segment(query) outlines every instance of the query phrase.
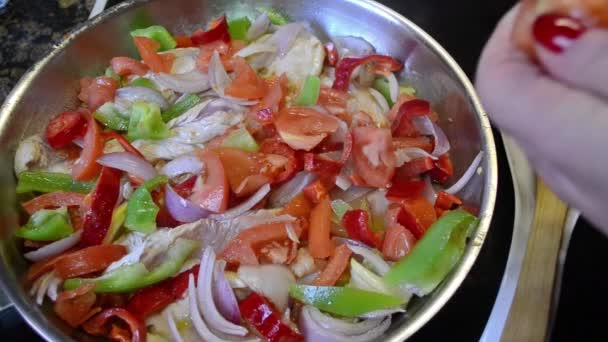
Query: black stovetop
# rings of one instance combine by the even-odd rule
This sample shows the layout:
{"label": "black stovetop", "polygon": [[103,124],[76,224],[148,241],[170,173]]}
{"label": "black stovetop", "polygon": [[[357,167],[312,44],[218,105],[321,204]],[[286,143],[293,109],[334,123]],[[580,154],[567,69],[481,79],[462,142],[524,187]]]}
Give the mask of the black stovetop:
{"label": "black stovetop", "polygon": [[[477,262],[460,288],[439,313],[410,340],[417,341],[441,341],[447,338],[453,341],[474,341],[479,339],[487,321],[498,290],[505,266],[512,233],[514,204],[511,178],[500,136],[495,130],[498,150],[499,174],[498,198],[492,226]],[[93,1],[78,1],[67,9],[60,8],[57,0],[9,0],[8,6],[0,11],[0,100],[3,100],[25,71],[48,51],[51,44],[61,39],[62,35],[87,18]],[[600,309],[608,305],[608,286],[601,268],[599,273],[596,260],[608,260],[608,255],[606,238],[583,222],[577,226],[571,245],[569,258],[566,267],[561,299],[561,305],[557,319],[554,340],[571,340],[582,336],[589,340],[608,340],[608,331],[602,327]],[[514,0],[391,0],[382,0],[381,2],[406,16],[433,36],[455,59],[472,80],[476,64],[482,48],[500,17],[514,4]],[[0,312],[0,330],[9,340],[32,341],[41,339],[26,325],[14,308]],[[121,2],[109,0],[108,6]]]}

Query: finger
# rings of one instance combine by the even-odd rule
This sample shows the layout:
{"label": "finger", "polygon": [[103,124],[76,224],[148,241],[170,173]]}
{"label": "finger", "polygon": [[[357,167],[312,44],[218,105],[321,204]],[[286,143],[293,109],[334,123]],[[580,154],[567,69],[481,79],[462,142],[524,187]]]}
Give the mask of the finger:
{"label": "finger", "polygon": [[555,15],[543,15],[536,20],[533,31],[537,41],[536,48],[539,60],[547,72],[554,78],[570,85],[599,95],[608,99],[608,30],[596,29],[585,31],[583,24],[572,18]]}

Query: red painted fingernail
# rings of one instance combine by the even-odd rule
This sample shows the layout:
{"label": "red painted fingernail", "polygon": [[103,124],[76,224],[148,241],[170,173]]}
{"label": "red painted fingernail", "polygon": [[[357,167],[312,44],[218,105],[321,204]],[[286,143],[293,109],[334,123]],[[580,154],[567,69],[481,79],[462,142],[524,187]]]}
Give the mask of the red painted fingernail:
{"label": "red painted fingernail", "polygon": [[561,53],[575,40],[583,34],[586,30],[585,25],[580,21],[571,17],[558,14],[545,14],[537,18],[533,26],[533,35],[536,40],[546,48],[556,53]]}

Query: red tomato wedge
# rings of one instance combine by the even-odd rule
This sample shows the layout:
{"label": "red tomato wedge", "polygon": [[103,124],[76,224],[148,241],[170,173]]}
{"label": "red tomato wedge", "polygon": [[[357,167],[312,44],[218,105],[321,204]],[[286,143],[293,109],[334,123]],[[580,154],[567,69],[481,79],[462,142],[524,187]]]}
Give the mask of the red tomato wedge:
{"label": "red tomato wedge", "polygon": [[94,307],[97,297],[94,291],[95,285],[93,284],[86,284],[76,289],[62,292],[57,297],[54,306],[55,313],[70,326],[75,328],[79,326],[102,309],[98,307]]}
{"label": "red tomato wedge", "polygon": [[64,206],[79,206],[83,203],[85,196],[84,194],[69,192],[58,191],[41,195],[33,199],[22,204],[23,207],[26,211],[30,215],[41,209],[56,208]]}
{"label": "red tomato wedge", "polygon": [[104,270],[113,262],[123,257],[128,252],[126,247],[122,245],[101,245],[97,246],[93,246],[81,249],[75,252],[67,254],[55,263],[55,270],[60,278],[65,279],[81,276]]}
{"label": "red tomato wedge", "polygon": [[339,126],[339,120],[333,116],[321,113],[309,107],[292,107],[281,110],[274,123],[278,133],[285,143],[295,150],[303,150],[310,151],[322,141],[328,134],[336,131]]}
{"label": "red tomato wedge", "polygon": [[255,153],[250,153],[237,148],[217,148],[214,151],[219,157],[224,167],[231,190],[239,197],[250,195],[256,191],[265,184],[271,183],[273,178],[271,171],[271,165],[267,163],[263,154]]}
{"label": "red tomato wedge", "polygon": [[303,218],[308,219],[312,208],[312,203],[307,198],[304,194],[300,194],[295,197],[285,206],[281,212],[281,215],[285,214],[292,216],[296,218]]}
{"label": "red tomato wedge", "polygon": [[262,124],[272,123],[274,121],[274,117],[279,113],[279,109],[283,107],[284,96],[287,92],[287,77],[283,74],[280,78],[276,78],[267,83],[269,89],[267,93],[260,101],[260,102],[253,107],[250,112],[250,116]]}
{"label": "red tomato wedge", "polygon": [[107,336],[112,333],[116,329],[107,330],[111,327],[107,326],[111,319],[119,319],[126,323],[130,331],[130,342],[145,342],[146,340],[147,331],[144,322],[140,321],[132,314],[124,308],[111,308],[103,311],[95,316],[83,325],[83,329],[89,334],[97,336]]}
{"label": "red tomato wedge", "polygon": [[161,55],[156,52],[160,47],[159,43],[149,38],[141,36],[135,36],[133,39],[137,49],[144,62],[153,72],[157,73],[162,72],[169,73],[171,69],[173,61],[175,57],[173,54],[167,54]]}
{"label": "red tomato wedge", "polygon": [[412,233],[400,224],[395,224],[388,227],[385,233],[384,241],[382,245],[382,253],[385,258],[390,261],[399,261],[403,256],[407,255],[416,243],[416,239]]}
{"label": "red tomato wedge", "polygon": [[113,57],[110,62],[112,69],[115,73],[121,76],[125,76],[134,74],[136,75],[143,76],[148,72],[149,68],[144,64],[139,61],[129,57]]}
{"label": "red tomato wedge", "polygon": [[221,17],[216,19],[210,24],[209,30],[205,31],[200,29],[196,31],[192,34],[191,39],[192,44],[197,45],[202,45],[210,43],[217,41],[230,42],[230,35],[228,29],[228,25],[227,20],[225,15]]}
{"label": "red tomato wedge", "polygon": [[119,197],[121,172],[115,169],[103,167],[99,178],[95,187],[89,195],[85,198],[84,205],[85,210],[83,226],[83,231],[80,244],[83,246],[89,246],[101,244],[110,226],[113,212]]}
{"label": "red tomato wedge", "polygon": [[226,95],[244,99],[250,99],[250,100],[263,98],[266,94],[268,90],[268,86],[266,82],[258,77],[255,71],[250,66],[245,59],[238,57],[234,57],[233,60],[236,76],[232,82],[228,85],[224,91]]}
{"label": "red tomato wedge", "polygon": [[87,105],[90,111],[94,111],[99,107],[105,103],[114,100],[115,90],[119,87],[119,83],[115,79],[101,75],[100,77],[92,78],[85,77],[80,80],[80,85],[81,89],[78,98]]}
{"label": "red tomato wedge", "polygon": [[312,210],[310,216],[310,225],[308,233],[309,245],[309,253],[315,258],[323,259],[332,255],[336,246],[331,239],[331,209],[329,196],[324,196]]}
{"label": "red tomato wedge", "polygon": [[333,255],[324,269],[318,277],[314,279],[312,285],[319,286],[332,286],[338,281],[342,274],[346,269],[349,265],[350,258],[352,254],[351,249],[345,244],[344,244],[337,247]]}
{"label": "red tomato wedge", "polygon": [[204,183],[197,182],[194,187],[192,195],[190,197],[190,201],[208,210],[219,213],[223,212],[227,209],[229,194],[229,186],[224,167],[221,160],[218,155],[214,152],[206,150],[197,151],[198,158],[202,161],[205,166],[205,179]]}
{"label": "red tomato wedge", "polygon": [[280,222],[261,224],[245,230],[239,233],[236,238],[232,240],[228,246],[217,256],[230,264],[255,265],[259,264],[258,258],[255,249],[262,244],[272,241],[280,241],[289,239],[286,227],[286,225],[291,225],[298,238],[302,232],[302,228],[296,220],[292,222]]}
{"label": "red tomato wedge", "polygon": [[353,138],[353,149],[352,153],[356,171],[357,173],[368,185],[381,188],[385,188],[389,186],[395,171],[395,166],[396,162],[392,144],[391,132],[387,129],[368,127],[357,127],[352,130]]}
{"label": "red tomato wedge", "polygon": [[92,115],[88,118],[87,130],[84,137],[84,146],[79,158],[74,164],[72,170],[72,176],[75,180],[82,181],[88,181],[95,178],[102,166],[95,161],[103,154],[104,143],[101,134],[101,129]]}
{"label": "red tomato wedge", "polygon": [[51,120],[47,126],[46,133],[46,138],[49,145],[55,149],[57,149],[69,146],[76,138],[84,136],[87,126],[87,118],[81,111],[76,111],[74,112],[64,112]]}
{"label": "red tomato wedge", "polygon": [[298,172],[302,169],[302,162],[297,158],[296,153],[291,147],[284,143],[275,139],[265,139],[260,146],[260,152],[264,153],[278,155],[287,158],[287,162],[284,166],[283,170],[275,176],[273,183],[282,183],[292,178]]}
{"label": "red tomato wedge", "polygon": [[318,104],[325,107],[330,108],[332,107],[337,108],[345,109],[347,105],[347,101],[348,97],[346,93],[338,90],[333,89],[328,87],[322,86],[320,89],[319,95],[317,103]]}

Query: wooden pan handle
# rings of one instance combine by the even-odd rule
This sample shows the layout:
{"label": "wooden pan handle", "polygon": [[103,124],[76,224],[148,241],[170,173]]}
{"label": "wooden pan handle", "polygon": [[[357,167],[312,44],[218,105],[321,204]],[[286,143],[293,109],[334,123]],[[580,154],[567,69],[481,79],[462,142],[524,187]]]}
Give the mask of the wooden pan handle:
{"label": "wooden pan handle", "polygon": [[525,341],[530,342],[544,342],[546,337],[552,300],[552,295],[560,246],[563,233],[563,228],[568,208],[539,178],[537,184],[536,208],[522,269],[508,319],[502,334],[502,341],[513,342]]}

